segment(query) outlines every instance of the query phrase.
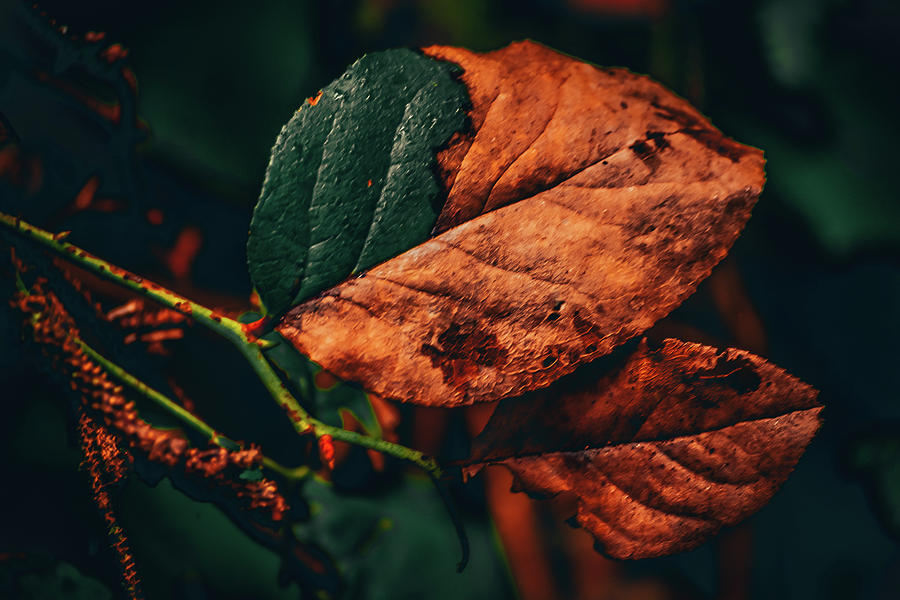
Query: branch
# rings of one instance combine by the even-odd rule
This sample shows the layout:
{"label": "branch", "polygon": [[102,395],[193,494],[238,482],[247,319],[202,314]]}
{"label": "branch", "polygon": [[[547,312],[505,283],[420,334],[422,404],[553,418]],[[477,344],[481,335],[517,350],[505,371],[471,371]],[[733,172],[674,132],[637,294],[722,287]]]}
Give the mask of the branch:
{"label": "branch", "polygon": [[[461,545],[462,557],[458,567],[461,572],[468,560],[468,541],[462,524],[439,480],[443,472],[434,459],[419,451],[381,439],[328,425],[312,417],[292,395],[262,351],[273,344],[256,336],[271,327],[271,321],[265,319],[249,324],[243,324],[192,301],[174,292],[109,263],[64,240],[68,232],[55,235],[10,215],[0,212],[0,225],[29,240],[33,241],[81,267],[149,299],[179,312],[195,320],[234,344],[249,363],[267,390],[288,415],[296,431],[301,434],[313,433],[318,439],[328,435],[332,439],[374,450],[411,463],[426,471],[448,509]],[[134,377],[95,351],[81,340],[76,338],[83,351],[104,367],[108,372],[204,435],[213,443],[221,446],[227,438],[219,435],[213,428],[179,405]],[[264,457],[263,465],[289,479],[304,478],[309,472],[307,467],[290,469]]]}
{"label": "branch", "polygon": [[[212,444],[232,451],[237,444],[229,438],[220,434],[213,428],[195,415],[160,392],[152,388],[126,371],[121,367],[96,351],[79,337],[73,337],[74,341],[87,355],[101,366],[110,375],[131,388],[208,439]],[[293,468],[286,467],[263,454],[262,465],[290,480],[301,479],[310,473],[309,468],[304,466]]]}
{"label": "branch", "polygon": [[0,212],[0,224],[27,239],[33,241],[85,269],[154,301],[190,317],[235,344],[253,344],[258,340],[246,333],[244,325],[235,320],[215,312],[176,293],[110,263],[66,241],[68,232],[53,234],[12,216]]}
{"label": "branch", "polygon": [[272,344],[260,339],[253,333],[261,324],[246,325],[203,306],[161,286],[114,265],[66,241],[67,233],[53,234],[10,215],[0,212],[0,224],[15,233],[44,247],[81,267],[151,300],[186,315],[234,344],[249,363],[267,390],[288,415],[296,431],[301,434],[313,433],[317,438],[327,435],[333,439],[375,450],[415,464],[437,479],[443,473],[435,460],[422,453],[398,444],[328,425],[314,418],[305,410],[288,390],[262,352]]}

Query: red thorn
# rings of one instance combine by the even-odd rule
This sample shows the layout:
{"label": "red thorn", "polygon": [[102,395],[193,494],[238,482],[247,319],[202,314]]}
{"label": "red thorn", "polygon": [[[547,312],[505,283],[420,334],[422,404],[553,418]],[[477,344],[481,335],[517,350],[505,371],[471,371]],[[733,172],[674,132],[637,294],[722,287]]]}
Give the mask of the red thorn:
{"label": "red thorn", "polygon": [[114,43],[109,46],[100,52],[100,56],[106,60],[110,64],[118,60],[123,59],[128,56],[128,50],[118,43]]}
{"label": "red thorn", "polygon": [[332,437],[326,433],[318,439],[318,446],[321,460],[326,465],[329,470],[333,470],[335,465],[335,450]]}
{"label": "red thorn", "polygon": [[243,330],[249,337],[260,338],[274,329],[275,321],[269,315],[252,322],[242,325]]}

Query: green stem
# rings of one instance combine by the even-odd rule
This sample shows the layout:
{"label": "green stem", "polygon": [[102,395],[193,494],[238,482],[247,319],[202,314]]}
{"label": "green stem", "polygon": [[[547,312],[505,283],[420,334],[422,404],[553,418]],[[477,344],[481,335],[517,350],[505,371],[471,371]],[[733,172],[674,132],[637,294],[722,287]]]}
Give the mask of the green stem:
{"label": "green stem", "polygon": [[[84,352],[104,369],[111,376],[130,387],[205,437],[214,445],[231,450],[235,444],[231,439],[221,435],[213,428],[195,415],[160,392],[152,388],[126,371],[120,366],[99,353],[80,338],[72,338]],[[288,479],[297,479],[305,477],[309,472],[309,468],[304,466],[292,469],[284,466],[268,457],[263,456],[262,462],[264,466]]]}
{"label": "green stem", "polygon": [[127,372],[121,367],[100,354],[80,338],[72,338],[83,351],[113,377],[130,387],[188,425],[196,431],[208,438],[211,443],[222,447],[226,443],[212,427],[175,402]]}
{"label": "green stem", "polygon": [[249,336],[244,325],[235,320],[219,314],[174,292],[114,265],[64,240],[68,233],[56,235],[0,211],[0,223],[18,234],[39,244],[85,269],[172,309],[182,313],[236,344],[254,344],[257,340]]}
{"label": "green stem", "polygon": [[[233,343],[247,360],[276,402],[286,411],[299,434],[314,433],[318,438],[328,434],[333,439],[375,450],[415,464],[437,479],[442,473],[436,461],[420,452],[382,439],[363,435],[326,424],[310,416],[287,389],[261,350],[271,345],[252,334],[258,327],[242,324],[156,284],[109,263],[64,240],[65,234],[56,235],[0,211],[0,224],[20,235],[39,244],[81,267],[191,318]],[[209,427],[212,436],[216,433]]]}
{"label": "green stem", "polygon": [[276,401],[289,415],[298,434],[314,433],[317,438],[328,435],[333,439],[368,448],[411,462],[435,477],[440,478],[442,471],[435,460],[416,450],[378,438],[364,435],[326,424],[314,418],[304,410],[286,387],[281,379],[258,347],[245,345],[240,349],[256,373],[260,380]]}
{"label": "green stem", "polygon": [[304,465],[293,468],[286,467],[269,458],[264,456],[261,464],[266,468],[281,475],[284,479],[296,481],[303,480],[312,474],[312,470],[307,466]]}

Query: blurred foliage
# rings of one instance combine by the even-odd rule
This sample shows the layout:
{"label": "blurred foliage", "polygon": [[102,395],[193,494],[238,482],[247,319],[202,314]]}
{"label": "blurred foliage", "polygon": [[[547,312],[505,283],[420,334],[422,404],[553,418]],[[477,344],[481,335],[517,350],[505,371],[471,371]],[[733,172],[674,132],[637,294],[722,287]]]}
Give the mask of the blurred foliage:
{"label": "blurred foliage", "polygon": [[148,598],[195,597],[212,593],[214,597],[255,598],[262,600],[297,598],[299,594],[296,584],[278,586],[281,560],[277,554],[248,540],[247,534],[213,505],[194,501],[175,489],[167,478],[151,488],[137,481],[130,481],[122,496],[122,525],[129,534],[135,549],[135,554]]}
{"label": "blurred foliage", "polygon": [[[305,94],[314,66],[308,1],[278,0],[257,4],[235,4],[225,12],[220,2],[205,0],[164,7],[146,8],[157,12],[154,24],[139,23],[133,41],[129,40],[135,56],[133,65],[141,80],[140,114],[152,125],[154,140],[151,153],[183,169],[193,169],[205,179],[218,180],[223,188],[236,186],[241,190],[257,191],[261,182],[259,174],[277,131],[296,108],[296,99]],[[179,18],[173,19],[166,14],[175,7]]]}
{"label": "blurred foliage", "polygon": [[307,483],[304,492],[311,502],[312,517],[309,522],[297,526],[298,537],[316,540],[336,558],[346,587],[342,598],[365,600],[392,600],[478,598],[502,600],[511,597],[511,589],[502,576],[504,569],[494,550],[495,541],[489,523],[483,519],[466,519],[465,524],[474,558],[462,574],[455,572],[460,553],[457,541],[450,533],[451,524],[442,504],[428,479],[407,476],[398,484],[364,496],[345,495],[317,479]]}
{"label": "blurred foliage", "polygon": [[894,423],[892,435],[870,435],[859,440],[850,448],[848,459],[848,467],[869,486],[870,495],[876,511],[889,533],[896,539],[900,539],[900,433],[896,433],[900,428]]}
{"label": "blurred foliage", "polygon": [[758,9],[759,33],[772,77],[798,106],[786,106],[788,125],[806,128],[806,140],[790,134],[790,129],[767,126],[753,134],[748,126],[747,139],[767,150],[769,181],[779,189],[790,206],[801,213],[826,249],[842,259],[862,250],[900,242],[900,203],[889,177],[885,176],[900,158],[897,145],[889,142],[900,135],[900,122],[894,116],[897,80],[878,64],[890,58],[870,46],[874,41],[859,39],[866,34],[866,19],[885,18],[882,27],[900,18],[896,3],[868,2],[869,14],[859,14],[852,3],[835,0],[768,0]]}
{"label": "blurred foliage", "polygon": [[20,600],[56,600],[62,598],[69,600],[111,600],[114,596],[103,583],[85,575],[72,565],[64,562],[55,561],[45,556],[8,555],[0,558],[0,596]]}

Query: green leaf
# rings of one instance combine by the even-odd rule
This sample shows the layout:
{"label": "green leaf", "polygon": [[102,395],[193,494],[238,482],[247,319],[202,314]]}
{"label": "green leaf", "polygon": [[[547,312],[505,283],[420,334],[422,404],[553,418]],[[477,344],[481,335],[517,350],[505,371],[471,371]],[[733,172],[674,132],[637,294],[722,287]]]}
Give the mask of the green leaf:
{"label": "green leaf", "polygon": [[[358,387],[339,380],[338,385],[324,389],[315,386],[314,399],[315,410],[320,419],[330,425],[347,428],[343,413],[350,413],[364,428],[366,434],[377,437],[382,437],[382,431],[372,406],[366,393]],[[322,370],[316,364],[315,370]],[[291,346],[285,343],[286,348]]]}
{"label": "green leaf", "polygon": [[301,403],[315,402],[314,393],[309,383],[314,364],[284,341],[280,334],[274,332],[267,335],[264,339],[276,341],[280,343],[264,352],[281,373],[285,380],[295,387],[301,397]]}
{"label": "green leaf", "polygon": [[365,55],[316,97],[307,101],[283,128],[273,148],[261,194],[251,222],[247,250],[251,278],[267,310],[275,314],[355,274],[405,251],[428,238],[441,207],[441,192],[434,177],[435,151],[465,124],[467,92],[452,76],[454,67],[403,49]]}
{"label": "green leaf", "polygon": [[41,554],[28,555],[15,553],[7,553],[0,562],[0,598],[16,598],[20,600],[44,600],[58,598],[64,598],[68,600],[112,600],[113,595],[104,583],[86,575],[69,563],[57,560]]}
{"label": "green leaf", "polygon": [[313,516],[309,521],[295,526],[297,537],[321,545],[336,561],[346,588],[340,598],[366,600],[394,600],[400,598],[427,598],[435,600],[466,598],[491,598],[501,600],[512,597],[489,522],[467,519],[465,524],[472,546],[473,560],[461,575],[456,572],[459,550],[452,526],[438,495],[426,479],[409,476],[399,483],[376,495],[356,496],[339,493],[329,485],[313,479],[303,490],[311,505]]}
{"label": "green leaf", "polygon": [[297,586],[280,587],[277,583],[283,561],[278,553],[251,541],[245,532],[221,510],[211,503],[194,501],[179,490],[167,478],[152,487],[130,480],[121,491],[121,524],[129,535],[134,552],[139,561],[137,566],[142,576],[146,596],[151,599],[172,597],[172,584],[188,570],[202,582],[212,597],[251,598],[262,600],[296,600],[299,594]]}
{"label": "green leaf", "polygon": [[856,476],[861,479],[878,518],[888,533],[896,539],[900,540],[900,435],[872,434],[855,442],[850,450],[849,457],[849,466]]}
{"label": "green leaf", "polygon": [[254,481],[258,481],[263,478],[263,474],[260,468],[254,469],[246,469],[239,474],[239,479],[243,480]]}

